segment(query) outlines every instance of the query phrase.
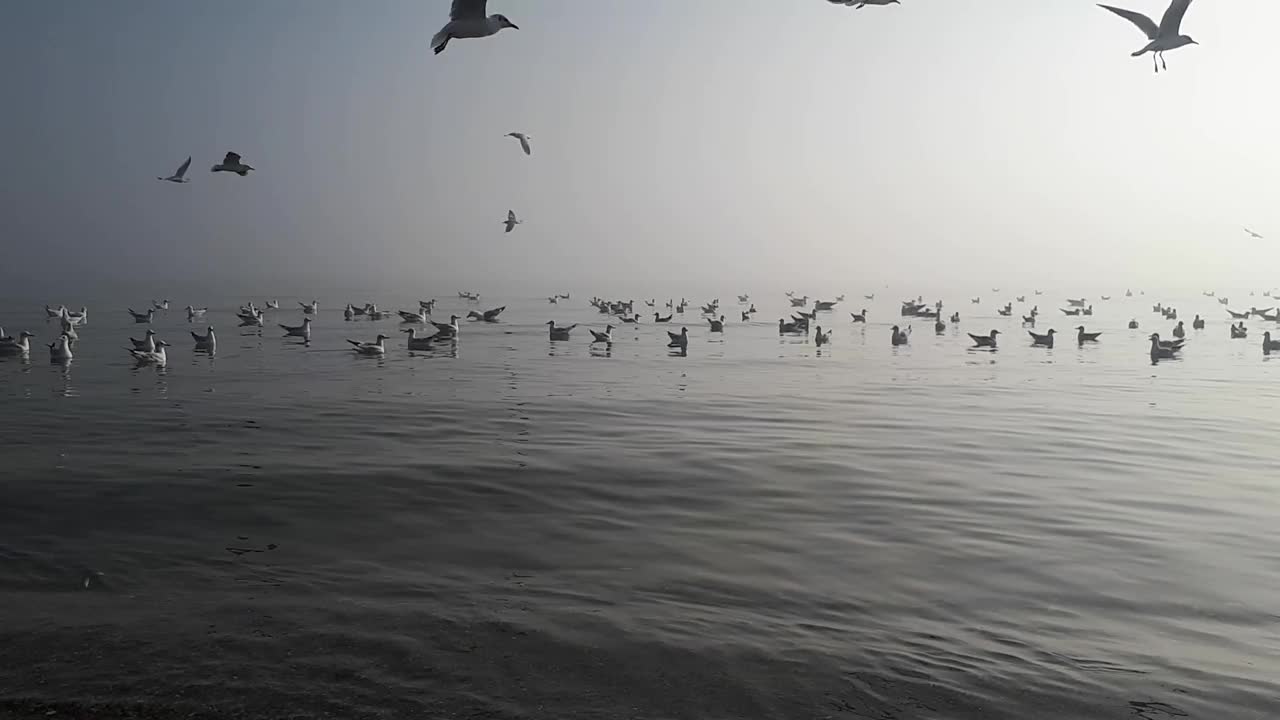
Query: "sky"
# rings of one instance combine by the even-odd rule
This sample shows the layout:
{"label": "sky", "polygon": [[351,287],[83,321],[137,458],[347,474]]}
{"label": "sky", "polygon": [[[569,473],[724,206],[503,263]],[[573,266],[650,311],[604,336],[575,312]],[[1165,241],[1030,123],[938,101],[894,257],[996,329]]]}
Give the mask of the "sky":
{"label": "sky", "polygon": [[[1192,3],[1182,28],[1201,44],[1167,53],[1168,73],[1153,74],[1150,57],[1130,58],[1146,41],[1134,26],[1085,0],[902,0],[902,5],[857,10],[814,0],[489,0],[520,27],[486,39],[456,41],[435,57],[428,42],[448,17],[448,0],[218,0],[15,0],[0,7],[0,82],[6,90],[0,125],[7,147],[0,195],[0,295],[60,298],[136,288],[142,297],[202,292],[324,296],[326,290],[369,288],[430,295],[470,287],[492,295],[575,291],[617,296],[820,288],[854,292],[887,284],[929,291],[991,286],[1216,288],[1280,286],[1280,214],[1273,175],[1280,162],[1273,28],[1280,26],[1280,3],[1270,0]],[[230,149],[258,170],[246,178],[207,171]],[[157,182],[193,155],[190,185]],[[1158,18],[1165,0],[1116,0]],[[533,136],[532,158],[503,134],[513,130]],[[501,232],[508,207],[526,221],[509,236]],[[1269,237],[1251,240],[1242,224]]]}

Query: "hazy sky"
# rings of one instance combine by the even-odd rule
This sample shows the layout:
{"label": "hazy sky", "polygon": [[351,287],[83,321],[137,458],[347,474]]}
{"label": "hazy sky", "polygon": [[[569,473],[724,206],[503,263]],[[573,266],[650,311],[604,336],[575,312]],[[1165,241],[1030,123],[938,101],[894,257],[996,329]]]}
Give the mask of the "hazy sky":
{"label": "hazy sky", "polygon": [[[324,295],[325,288],[389,288],[425,294],[472,286],[489,294],[566,290],[626,294],[816,286],[854,291],[887,282],[929,289],[995,285],[1280,285],[1280,207],[1272,176],[1279,163],[1275,0],[1197,1],[1182,25],[1200,44],[1168,53],[1169,73],[1152,74],[1150,58],[1128,57],[1146,42],[1136,28],[1085,0],[905,0],[898,6],[858,10],[807,0],[490,0],[490,12],[503,12],[522,28],[489,39],[456,41],[437,58],[427,42],[447,19],[449,0],[112,0],[13,0],[0,7],[5,171],[0,177],[0,277],[7,292],[142,286],[144,297],[198,288]],[[229,149],[259,169],[246,179],[207,171]],[[159,183],[189,154],[194,156],[191,185]],[[532,159],[502,135],[514,129],[534,137]],[[1165,0],[1125,0],[1121,4],[1160,17]],[[504,236],[500,222],[510,206],[527,222]],[[1243,235],[1243,223],[1269,236],[1262,242]]]}

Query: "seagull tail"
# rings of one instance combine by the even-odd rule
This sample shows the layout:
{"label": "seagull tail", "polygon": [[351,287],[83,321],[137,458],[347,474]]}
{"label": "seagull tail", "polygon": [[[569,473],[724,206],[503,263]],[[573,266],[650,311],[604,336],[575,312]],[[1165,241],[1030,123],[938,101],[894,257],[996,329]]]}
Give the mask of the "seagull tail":
{"label": "seagull tail", "polygon": [[451,38],[443,29],[433,37],[431,41],[431,46],[435,54],[440,54],[445,50]]}

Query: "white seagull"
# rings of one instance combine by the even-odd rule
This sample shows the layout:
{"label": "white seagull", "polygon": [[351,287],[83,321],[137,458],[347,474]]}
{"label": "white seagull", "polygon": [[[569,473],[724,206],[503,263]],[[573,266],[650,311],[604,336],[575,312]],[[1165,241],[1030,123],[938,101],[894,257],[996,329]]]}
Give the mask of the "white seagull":
{"label": "white seagull", "polygon": [[309,340],[311,334],[310,329],[312,321],[311,317],[304,317],[302,326],[289,326],[279,323],[279,327],[286,331],[285,337],[294,336],[303,338]]}
{"label": "white seagull", "polygon": [[1253,231],[1247,227],[1243,227],[1244,231],[1248,234],[1255,239],[1263,239],[1265,237]]}
{"label": "white seagull", "polygon": [[504,232],[511,233],[515,226],[524,223],[517,218],[513,210],[509,210],[507,218],[504,222],[506,228]]}
{"label": "white seagull", "polygon": [[828,0],[830,3],[838,5],[851,6],[857,10],[869,5],[876,6],[886,6],[890,4],[900,4],[899,0]]}
{"label": "white seagull", "polygon": [[351,344],[355,352],[360,355],[375,356],[385,355],[386,351],[384,341],[388,339],[386,336],[379,334],[374,342],[370,343],[363,343],[353,340],[348,339],[347,342]]}
{"label": "white seagull", "polygon": [[193,331],[190,333],[195,343],[195,349],[205,351],[212,353],[216,351],[216,337],[213,327],[209,325],[206,335],[200,335]]}
{"label": "white seagull", "polygon": [[432,38],[431,43],[434,53],[438,55],[444,51],[451,39],[479,38],[491,36],[505,28],[520,29],[502,14],[486,16],[487,0],[453,0],[450,12],[450,21]]}
{"label": "white seagull", "polygon": [[[1098,5],[1132,22],[1146,35],[1150,42],[1142,49],[1132,53],[1133,58],[1149,52],[1153,53],[1153,66],[1157,74],[1162,67],[1167,70],[1163,53],[1190,44],[1199,44],[1190,37],[1180,34],[1180,24],[1192,0],[1173,0],[1167,9],[1158,26],[1152,19],[1140,13],[1103,4]],[[1155,63],[1158,57],[1160,64]]]}
{"label": "white seagull", "polygon": [[526,134],[517,132],[507,133],[507,137],[511,137],[517,139],[520,143],[523,150],[526,155],[531,155],[530,139]]}
{"label": "white seagull", "polygon": [[158,180],[182,184],[191,182],[184,177],[193,159],[189,156],[183,164],[169,177],[157,177]]}
{"label": "white seagull", "polygon": [[25,355],[29,353],[30,347],[29,339],[35,335],[27,331],[22,331],[17,338],[9,337],[0,340],[0,354],[14,355],[13,354]]}
{"label": "white seagull", "polygon": [[157,342],[153,351],[133,350],[129,350],[130,353],[140,365],[150,364],[162,367],[167,364],[167,357],[165,349],[169,344],[163,341]]}
{"label": "white seagull", "polygon": [[255,169],[241,161],[241,156],[234,152],[227,152],[223,161],[219,164],[212,166],[211,172],[233,172],[243,177],[247,176],[248,172]]}
{"label": "white seagull", "polygon": [[207,312],[209,308],[195,308],[189,305],[186,308],[189,321],[193,321],[196,317],[203,317]]}
{"label": "white seagull", "polygon": [[156,341],[154,340],[155,330],[148,329],[143,340],[139,340],[130,338],[134,350],[149,352],[154,352],[156,345]]}
{"label": "white seagull", "polygon": [[50,358],[52,362],[69,362],[73,357],[70,347],[70,339],[66,334],[62,334],[55,343],[49,343],[50,353]]}

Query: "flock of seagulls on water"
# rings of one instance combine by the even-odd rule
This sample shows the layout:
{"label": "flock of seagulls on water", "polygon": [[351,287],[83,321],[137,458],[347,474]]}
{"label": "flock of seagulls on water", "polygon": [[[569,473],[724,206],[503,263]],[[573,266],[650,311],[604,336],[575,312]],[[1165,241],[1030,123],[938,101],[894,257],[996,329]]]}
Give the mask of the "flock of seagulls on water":
{"label": "flock of seagulls on water", "polygon": [[[385,311],[373,303],[347,304],[343,311],[344,321],[399,319],[408,351],[431,351],[443,343],[457,344],[463,318],[453,313],[445,323],[432,319],[436,299],[420,301],[416,310]],[[843,296],[829,302],[789,293],[785,294],[793,314],[777,320],[777,335],[811,337],[818,348],[832,343],[834,331],[817,324],[820,313],[834,313]],[[46,322],[58,321],[59,334],[48,346],[52,363],[70,363],[82,329],[89,319],[88,309],[73,311],[64,306],[44,307]],[[596,297],[588,301],[599,313],[609,318],[602,330],[590,329],[590,345],[614,343],[614,321],[632,326],[643,322],[634,301],[607,300]],[[1175,308],[1158,302],[1151,311],[1175,324],[1167,341],[1158,333],[1149,334],[1151,362],[1177,358],[1187,342],[1187,331]],[[941,335],[961,322],[959,311],[946,316],[942,301],[930,304],[919,297],[901,302],[900,314],[903,319],[932,320],[935,334]],[[131,338],[125,349],[138,365],[167,366],[170,343],[158,338],[149,326],[141,338]],[[1280,309],[1251,307],[1247,312],[1228,309],[1229,299],[1205,291],[1204,296],[1216,299],[1231,318],[1230,339],[1245,339],[1249,336],[1243,320],[1254,318],[1280,325]],[[319,300],[298,303],[302,316],[299,324],[276,323],[285,338],[298,338],[310,346],[314,319],[320,312]],[[1040,306],[1034,303],[1027,313],[1018,313],[1033,347],[1054,348],[1058,333],[1053,327],[1039,332]],[[267,301],[261,308],[251,301],[239,308],[236,315],[241,328],[264,328],[266,311],[280,309],[279,301]],[[10,337],[0,327],[0,356],[29,357],[34,332],[26,331]],[[730,325],[718,298],[699,307],[709,335],[724,335]],[[691,304],[685,299],[666,301],[667,316],[660,314],[656,299],[645,300],[656,325],[670,324],[676,315],[684,315]],[[387,354],[389,336],[379,333],[373,341],[346,340],[354,354],[379,358]],[[154,302],[144,311],[125,309],[135,324],[148,325],[172,307],[168,299]],[[996,351],[1006,331],[994,328],[983,334],[967,333],[974,350]],[[203,333],[189,331],[195,352],[216,355],[218,338],[211,324]],[[666,346],[676,355],[687,356],[691,338],[688,326],[666,333]],[[465,320],[487,324],[500,323],[507,306],[468,311]],[[559,325],[552,319],[546,323],[550,342],[570,342],[578,325]],[[1067,298],[1061,312],[1068,317],[1092,315],[1092,306],[1086,298]],[[889,343],[894,347],[909,345],[913,326],[894,325],[890,328]],[[1075,340],[1080,346],[1100,342],[1102,332],[1090,332],[1084,324],[1075,326]],[[738,295],[742,323],[750,323],[757,311],[748,294]],[[1262,337],[1262,354],[1280,353],[1280,342],[1267,330]],[[184,307],[188,322],[194,324],[206,317],[209,308]],[[850,324],[866,329],[869,312],[849,312]],[[472,292],[458,292],[459,299],[478,304],[480,295]],[[1206,321],[1198,314],[1191,322],[1194,331],[1205,330]],[[1012,301],[998,308],[999,316],[1012,317]],[[554,305],[571,296],[566,293],[548,297]],[[1263,297],[1280,299],[1280,291],[1267,291]],[[1130,331],[1140,328],[1136,318],[1127,323]],[[1025,304],[1026,294],[1015,299]]]}

